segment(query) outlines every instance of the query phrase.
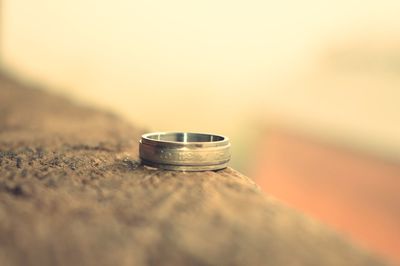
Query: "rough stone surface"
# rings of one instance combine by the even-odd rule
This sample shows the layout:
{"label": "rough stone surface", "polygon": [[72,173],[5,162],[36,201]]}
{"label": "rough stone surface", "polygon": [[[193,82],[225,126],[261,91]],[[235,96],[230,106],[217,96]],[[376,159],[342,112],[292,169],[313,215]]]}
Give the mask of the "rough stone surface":
{"label": "rough stone surface", "polygon": [[161,171],[142,167],[137,160],[137,141],[142,131],[113,115],[74,104],[65,99],[31,88],[0,75],[0,265],[232,265],[385,265],[373,256],[349,243],[344,239],[320,224],[285,206],[277,200],[263,194],[251,180],[229,168],[221,171],[192,173]]}

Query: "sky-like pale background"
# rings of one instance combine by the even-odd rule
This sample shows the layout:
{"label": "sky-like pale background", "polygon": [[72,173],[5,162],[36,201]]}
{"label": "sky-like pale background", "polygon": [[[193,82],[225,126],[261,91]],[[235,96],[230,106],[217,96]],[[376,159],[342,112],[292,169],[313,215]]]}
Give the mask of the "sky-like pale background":
{"label": "sky-like pale background", "polygon": [[2,67],[24,79],[39,84],[83,103],[105,107],[124,116],[136,124],[156,131],[167,130],[215,132],[230,136],[234,144],[234,162],[245,161],[236,154],[246,154],[246,146],[255,145],[250,139],[256,139],[262,126],[271,122],[297,127],[327,137],[332,137],[382,153],[400,157],[400,0],[370,1],[341,0],[331,1],[308,0],[258,1],[253,0],[245,1],[161,1],[37,0],[2,0],[1,53]]}

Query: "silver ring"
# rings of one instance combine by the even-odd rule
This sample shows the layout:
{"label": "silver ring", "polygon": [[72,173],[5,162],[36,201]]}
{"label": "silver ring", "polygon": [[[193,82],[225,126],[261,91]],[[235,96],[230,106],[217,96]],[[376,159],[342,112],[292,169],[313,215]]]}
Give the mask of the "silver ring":
{"label": "silver ring", "polygon": [[201,133],[175,132],[157,132],[142,135],[139,147],[139,154],[141,161],[144,165],[168,170],[187,171],[196,171],[217,170],[226,168],[230,157],[230,143],[228,138],[220,135]]}

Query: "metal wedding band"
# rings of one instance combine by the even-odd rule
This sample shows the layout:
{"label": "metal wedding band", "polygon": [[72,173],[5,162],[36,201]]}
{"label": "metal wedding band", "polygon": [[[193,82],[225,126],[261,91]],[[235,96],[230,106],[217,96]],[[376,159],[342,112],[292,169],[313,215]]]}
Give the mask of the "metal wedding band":
{"label": "metal wedding band", "polygon": [[217,170],[226,168],[230,157],[230,143],[228,138],[220,135],[207,134],[203,133],[171,132],[157,132],[142,135],[139,147],[139,153],[141,161],[144,165],[168,170],[187,171],[196,171]]}

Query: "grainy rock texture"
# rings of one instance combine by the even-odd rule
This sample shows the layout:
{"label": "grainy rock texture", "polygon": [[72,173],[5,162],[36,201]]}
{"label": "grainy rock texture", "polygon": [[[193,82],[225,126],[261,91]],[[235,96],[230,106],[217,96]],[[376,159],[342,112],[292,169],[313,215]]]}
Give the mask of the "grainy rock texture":
{"label": "grainy rock texture", "polygon": [[20,84],[2,75],[0,79],[0,265],[212,265],[384,265],[371,255],[355,247],[323,226],[283,205],[278,201],[264,195],[250,179],[230,169],[214,172],[202,172],[192,173],[161,171],[142,167],[137,160],[138,139],[141,132],[116,116],[100,111],[79,106],[66,100]]}

